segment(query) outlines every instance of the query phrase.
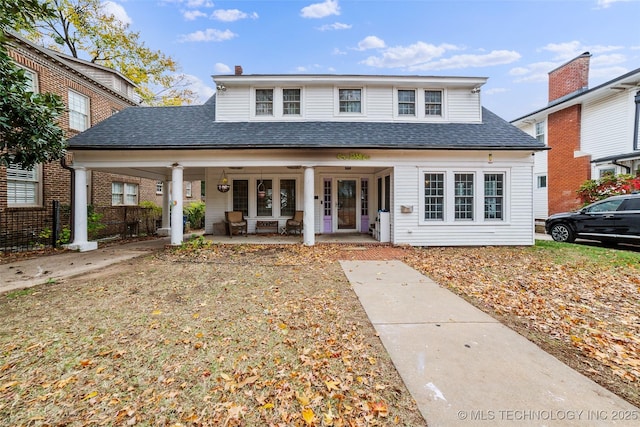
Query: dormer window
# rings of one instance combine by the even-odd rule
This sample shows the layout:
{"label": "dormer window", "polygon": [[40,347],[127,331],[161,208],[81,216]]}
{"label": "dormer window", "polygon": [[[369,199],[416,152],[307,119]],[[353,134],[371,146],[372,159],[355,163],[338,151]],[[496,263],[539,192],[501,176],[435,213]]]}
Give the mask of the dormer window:
{"label": "dormer window", "polygon": [[256,116],[273,116],[273,89],[256,89]]}
{"label": "dormer window", "polygon": [[415,116],[416,107],[415,100],[415,90],[398,90],[398,115],[409,116]]}
{"label": "dormer window", "polygon": [[301,115],[301,89],[283,89],[283,115]]}
{"label": "dormer window", "polygon": [[362,89],[339,89],[339,109],[340,113],[362,113],[362,107],[361,103],[362,99]]}
{"label": "dormer window", "polygon": [[442,117],[442,91],[438,90],[425,90],[425,116],[430,117]]}

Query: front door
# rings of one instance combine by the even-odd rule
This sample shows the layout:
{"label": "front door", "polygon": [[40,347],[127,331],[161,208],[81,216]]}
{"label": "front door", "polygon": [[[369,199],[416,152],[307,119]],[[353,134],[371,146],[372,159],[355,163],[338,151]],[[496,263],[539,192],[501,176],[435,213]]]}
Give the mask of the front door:
{"label": "front door", "polygon": [[338,179],[337,184],[337,227],[338,231],[355,231],[357,227],[357,208],[356,204],[357,184],[357,180],[345,179]]}

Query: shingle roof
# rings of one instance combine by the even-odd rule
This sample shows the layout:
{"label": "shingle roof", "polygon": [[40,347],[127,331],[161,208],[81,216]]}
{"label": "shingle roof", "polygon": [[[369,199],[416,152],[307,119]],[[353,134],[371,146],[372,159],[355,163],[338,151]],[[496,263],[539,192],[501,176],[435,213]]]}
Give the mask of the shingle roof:
{"label": "shingle roof", "polygon": [[302,121],[280,122],[215,122],[215,103],[196,106],[168,107],[130,107],[101,122],[69,140],[69,146],[71,150],[96,149],[120,150],[133,149],[153,150],[162,149],[184,150],[201,149],[288,148],[342,148],[359,149],[370,148],[393,149],[473,149],[542,150],[547,148],[534,138],[487,110],[483,108],[483,122],[474,124],[452,123],[398,123],[376,122],[306,122]]}

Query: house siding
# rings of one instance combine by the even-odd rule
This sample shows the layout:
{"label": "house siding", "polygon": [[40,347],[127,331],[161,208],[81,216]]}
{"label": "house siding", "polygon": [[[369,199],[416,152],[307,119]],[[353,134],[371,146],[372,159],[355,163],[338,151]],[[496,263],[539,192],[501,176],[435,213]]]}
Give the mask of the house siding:
{"label": "house siding", "polygon": [[618,154],[625,154],[633,151],[632,131],[633,127],[633,116],[627,113],[632,110],[627,105],[633,105],[633,101],[629,100],[631,92],[621,93],[612,92],[609,96],[596,101],[583,104],[582,115],[582,137],[581,150],[590,154],[593,159]]}

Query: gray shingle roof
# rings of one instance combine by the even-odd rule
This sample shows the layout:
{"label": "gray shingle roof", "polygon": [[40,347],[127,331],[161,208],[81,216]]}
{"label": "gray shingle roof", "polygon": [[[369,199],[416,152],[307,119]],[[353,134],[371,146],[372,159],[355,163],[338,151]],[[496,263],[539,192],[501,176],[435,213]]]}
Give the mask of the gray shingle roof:
{"label": "gray shingle roof", "polygon": [[70,150],[97,149],[119,150],[134,149],[171,149],[178,150],[201,149],[286,148],[339,148],[360,149],[371,148],[394,149],[476,149],[541,150],[546,148],[534,138],[487,110],[483,108],[483,122],[479,124],[443,123],[335,122],[215,122],[215,104],[196,106],[170,107],[132,107],[122,111],[69,140]]}

